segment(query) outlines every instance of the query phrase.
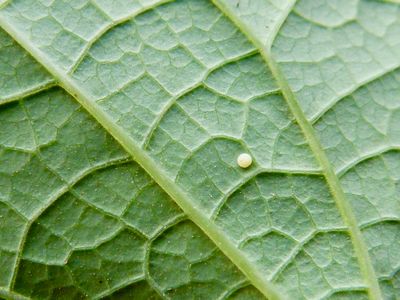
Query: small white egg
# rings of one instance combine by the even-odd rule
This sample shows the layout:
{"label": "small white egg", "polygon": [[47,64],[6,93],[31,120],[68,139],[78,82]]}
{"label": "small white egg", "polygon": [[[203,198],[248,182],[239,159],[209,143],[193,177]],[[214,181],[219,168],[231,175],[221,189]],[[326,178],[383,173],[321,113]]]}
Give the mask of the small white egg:
{"label": "small white egg", "polygon": [[252,157],[247,153],[242,153],[238,156],[237,160],[237,164],[242,168],[248,168],[252,163]]}

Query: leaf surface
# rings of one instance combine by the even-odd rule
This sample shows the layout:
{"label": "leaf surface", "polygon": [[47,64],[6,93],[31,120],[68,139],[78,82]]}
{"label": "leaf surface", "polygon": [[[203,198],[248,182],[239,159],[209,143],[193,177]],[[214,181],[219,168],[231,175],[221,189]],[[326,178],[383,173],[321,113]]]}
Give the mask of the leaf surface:
{"label": "leaf surface", "polygon": [[[1,210],[0,263],[5,271],[0,275],[1,292],[8,297],[49,298],[92,298],[113,297],[193,299],[243,298],[247,299],[395,299],[399,296],[399,172],[399,103],[400,12],[397,4],[378,1],[214,1],[197,0],[165,1],[18,1],[5,1],[0,10],[0,50],[2,54],[0,80]],[[236,163],[237,156],[244,152],[252,154],[253,166],[242,170]]]}

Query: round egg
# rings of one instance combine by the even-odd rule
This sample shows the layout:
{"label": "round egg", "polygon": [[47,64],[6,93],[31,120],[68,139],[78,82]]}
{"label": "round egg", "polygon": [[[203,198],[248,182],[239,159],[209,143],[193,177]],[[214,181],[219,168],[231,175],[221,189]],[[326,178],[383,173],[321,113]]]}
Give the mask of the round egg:
{"label": "round egg", "polygon": [[242,168],[248,168],[252,163],[252,156],[247,153],[243,153],[239,155],[237,159],[237,164]]}

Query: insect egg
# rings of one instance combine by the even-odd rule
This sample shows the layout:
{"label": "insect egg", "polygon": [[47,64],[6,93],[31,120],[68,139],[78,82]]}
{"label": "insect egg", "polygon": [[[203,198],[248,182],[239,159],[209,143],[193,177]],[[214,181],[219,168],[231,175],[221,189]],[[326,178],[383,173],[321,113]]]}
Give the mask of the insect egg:
{"label": "insect egg", "polygon": [[248,168],[252,163],[252,157],[247,153],[243,153],[239,155],[237,159],[237,164],[242,168]]}

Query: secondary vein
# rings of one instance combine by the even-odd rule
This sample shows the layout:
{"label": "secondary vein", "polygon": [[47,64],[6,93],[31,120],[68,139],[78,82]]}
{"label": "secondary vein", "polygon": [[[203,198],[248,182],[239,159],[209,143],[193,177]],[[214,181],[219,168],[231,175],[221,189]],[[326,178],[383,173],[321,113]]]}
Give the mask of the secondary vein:
{"label": "secondary vein", "polygon": [[[344,222],[347,226],[359,264],[361,272],[368,286],[368,294],[370,299],[377,300],[383,299],[377,278],[369,254],[350,204],[346,198],[340,183],[339,179],[335,173],[331,164],[317,137],[313,127],[307,119],[287,81],[276,62],[270,54],[270,44],[266,45],[259,41],[249,28],[239,19],[224,5],[220,3],[220,0],[213,0],[217,7],[230,18],[259,50],[266,63],[274,76],[291,111],[302,130],[309,144],[311,149],[320,165],[323,170],[324,176]],[[282,27],[281,23],[276,26]],[[275,36],[269,40],[273,41]]]}

